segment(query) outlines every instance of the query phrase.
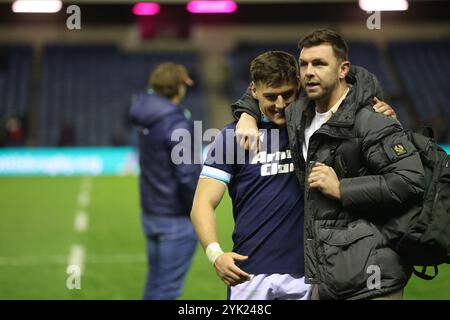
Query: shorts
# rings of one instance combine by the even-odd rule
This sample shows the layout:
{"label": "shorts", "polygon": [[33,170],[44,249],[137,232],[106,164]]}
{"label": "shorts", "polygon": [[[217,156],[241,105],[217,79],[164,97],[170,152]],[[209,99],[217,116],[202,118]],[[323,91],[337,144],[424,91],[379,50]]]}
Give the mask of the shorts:
{"label": "shorts", "polygon": [[228,299],[231,300],[310,300],[311,290],[311,286],[305,283],[305,278],[303,275],[293,274],[258,274],[256,275],[251,275],[249,280],[243,283],[233,286],[228,286]]}

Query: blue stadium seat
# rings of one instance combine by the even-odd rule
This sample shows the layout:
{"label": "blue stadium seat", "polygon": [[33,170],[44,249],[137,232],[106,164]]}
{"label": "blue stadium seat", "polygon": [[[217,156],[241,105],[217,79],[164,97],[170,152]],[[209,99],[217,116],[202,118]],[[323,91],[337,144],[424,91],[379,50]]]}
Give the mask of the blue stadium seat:
{"label": "blue stadium seat", "polygon": [[[61,129],[65,122],[72,122],[75,130],[76,144],[86,146],[111,145],[115,129],[127,129],[126,114],[133,94],[146,89],[149,73],[157,64],[166,61],[172,61],[185,64],[196,82],[196,86],[189,90],[185,104],[192,108],[198,119],[204,119],[204,99],[196,97],[201,94],[201,82],[197,79],[198,59],[197,54],[188,54],[180,52],[158,53],[123,53],[114,45],[79,45],[75,46],[53,45],[47,45],[44,51],[44,60],[42,78],[42,91],[40,103],[39,126],[48,133],[39,134],[39,145],[56,145]],[[40,125],[48,122],[48,116],[51,116],[51,129]],[[189,105],[192,99],[193,105]]]}
{"label": "blue stadium seat", "polygon": [[425,122],[429,122],[434,118],[444,116],[450,124],[450,112],[447,103],[446,95],[450,90],[450,85],[448,80],[450,77],[450,41],[415,41],[413,42],[393,42],[389,44],[389,50],[396,64],[401,79],[405,87],[406,93],[410,99],[421,120]]}
{"label": "blue stadium seat", "polygon": [[33,54],[31,46],[26,45],[16,44],[14,45],[0,45],[1,62],[3,66],[0,66],[0,117],[14,116],[25,117],[29,109],[31,71]]}

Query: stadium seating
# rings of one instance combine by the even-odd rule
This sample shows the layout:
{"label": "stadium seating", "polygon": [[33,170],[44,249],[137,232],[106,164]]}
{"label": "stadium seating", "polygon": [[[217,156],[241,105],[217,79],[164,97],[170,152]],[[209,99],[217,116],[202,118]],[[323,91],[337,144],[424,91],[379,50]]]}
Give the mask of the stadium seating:
{"label": "stadium seating", "polygon": [[31,73],[32,63],[32,50],[30,46],[24,45],[0,45],[0,117],[15,116],[22,117],[26,115],[29,106]]}
{"label": "stadium seating", "polygon": [[[54,145],[58,143],[60,132],[65,123],[73,126],[76,145],[85,146],[100,146],[127,143],[129,139],[130,129],[127,119],[127,113],[133,94],[146,89],[149,73],[157,64],[166,61],[174,61],[186,65],[193,78],[197,80],[198,55],[191,53],[155,53],[151,54],[129,53],[122,52],[114,45],[77,46],[47,45],[44,51],[41,96],[39,114],[39,126],[46,129],[38,131],[38,144],[43,145]],[[196,81],[196,86],[189,90],[183,104],[191,108],[194,119],[202,119],[204,105],[200,81]]]}
{"label": "stadium seating", "polygon": [[[68,126],[73,128],[74,139],[73,144],[80,146],[102,146],[129,143],[131,130],[126,115],[133,94],[146,89],[149,71],[162,61],[173,61],[184,64],[188,69],[196,85],[188,91],[187,97],[182,103],[192,111],[193,120],[206,120],[206,101],[201,79],[198,53],[170,52],[136,53],[122,51],[115,45],[57,45],[45,45],[35,97],[39,97],[37,105],[37,135],[36,144],[42,146],[53,146],[59,144],[62,129]],[[386,56],[382,55],[374,42],[349,42],[351,62],[363,66],[376,75],[385,90],[387,101],[392,104],[405,128],[415,128],[418,120],[438,128],[440,138],[446,141],[450,128],[450,109],[446,105],[445,94],[450,91],[450,42],[417,41],[413,42],[393,42],[388,44]],[[0,45],[0,118],[4,119],[9,116],[25,117],[30,114],[31,96],[31,75],[33,59],[33,52],[31,46],[18,45]],[[227,57],[229,71],[227,94],[231,100],[237,100],[246,89],[250,81],[249,64],[254,57],[267,50],[284,50],[298,57],[298,49],[295,43],[254,43],[242,42]],[[393,68],[386,63],[385,57],[391,58]],[[415,110],[414,116],[410,111]]]}
{"label": "stadium seating", "polygon": [[441,117],[450,118],[450,110],[447,106],[447,100],[445,96],[450,90],[450,85],[449,81],[450,75],[450,42],[428,42],[394,42],[389,44],[389,48],[398,69],[400,77],[404,85],[407,95],[410,99],[412,104],[422,120],[426,121],[436,117]]}
{"label": "stadium seating", "polygon": [[374,43],[370,42],[349,42],[349,58],[352,64],[362,66],[371,72],[376,75],[382,86],[386,95],[389,97],[398,94],[399,89],[395,82],[391,73],[387,66],[386,62],[383,58],[379,50]]}

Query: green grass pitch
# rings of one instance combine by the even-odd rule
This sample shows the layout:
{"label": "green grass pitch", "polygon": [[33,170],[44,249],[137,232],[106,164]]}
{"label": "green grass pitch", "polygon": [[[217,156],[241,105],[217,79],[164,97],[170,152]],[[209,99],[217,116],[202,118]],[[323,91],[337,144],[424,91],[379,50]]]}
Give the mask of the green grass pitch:
{"label": "green grass pitch", "polygon": [[[79,194],[87,179],[82,177],[44,177],[42,178],[0,178],[0,299],[141,299],[146,273],[145,243],[140,224],[140,214],[138,198],[138,186],[136,177],[101,177],[87,178],[90,183],[89,202],[84,209],[88,218],[87,229],[78,232],[74,226],[75,217],[80,209]],[[181,299],[226,299],[226,287],[217,277],[200,247],[198,246]],[[405,299],[450,299],[450,265],[443,265],[437,278],[432,281],[426,281],[413,277],[406,288]],[[71,249],[75,245],[81,246],[85,249],[84,269],[80,279],[81,289],[69,290],[66,285],[69,276],[66,272]],[[227,250],[231,250],[231,233],[233,226],[230,201],[228,196],[221,204],[217,211],[217,223],[222,247]]]}

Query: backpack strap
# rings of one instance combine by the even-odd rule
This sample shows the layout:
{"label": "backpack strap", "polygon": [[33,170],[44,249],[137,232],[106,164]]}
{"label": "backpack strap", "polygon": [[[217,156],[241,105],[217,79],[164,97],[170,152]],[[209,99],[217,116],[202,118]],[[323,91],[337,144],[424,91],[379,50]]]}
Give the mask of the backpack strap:
{"label": "backpack strap", "polygon": [[413,273],[418,277],[425,280],[431,280],[435,278],[438,274],[438,267],[435,265],[431,267],[435,268],[434,269],[434,275],[432,276],[426,274],[426,268],[427,270],[428,266],[423,266],[421,271],[420,272],[418,271],[413,267]]}

